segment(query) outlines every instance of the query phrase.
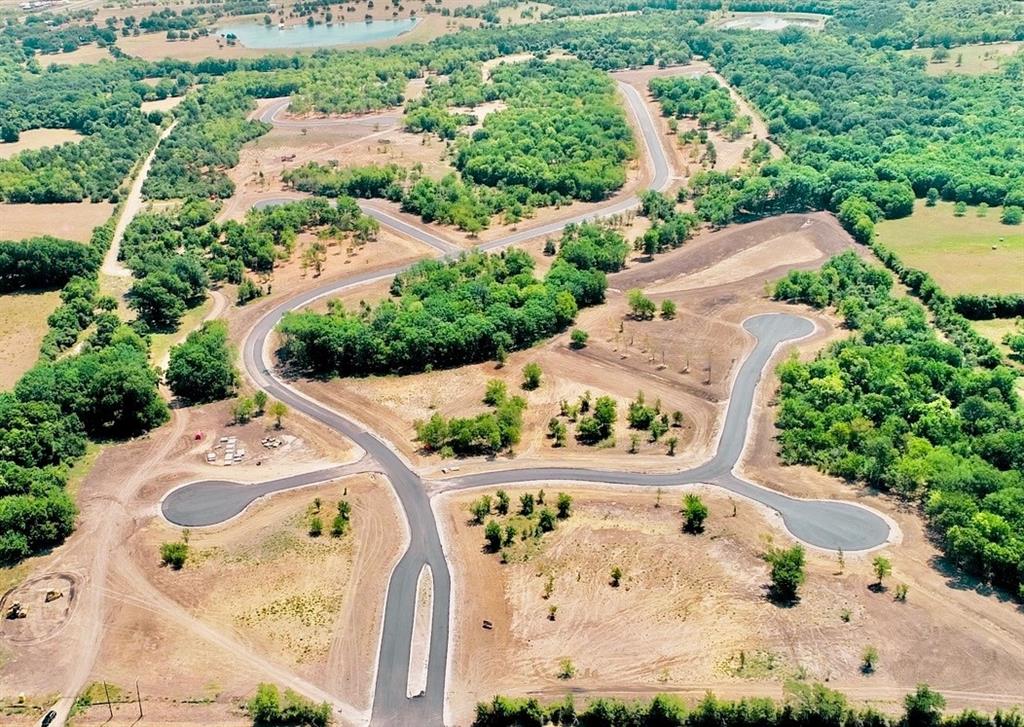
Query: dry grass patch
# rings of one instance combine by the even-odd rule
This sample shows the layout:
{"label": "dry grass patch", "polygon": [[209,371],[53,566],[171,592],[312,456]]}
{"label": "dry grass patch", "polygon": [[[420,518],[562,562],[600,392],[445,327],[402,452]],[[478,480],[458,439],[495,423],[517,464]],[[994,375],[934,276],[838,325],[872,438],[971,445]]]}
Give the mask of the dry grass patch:
{"label": "dry grass patch", "polygon": [[950,48],[948,59],[937,62],[931,59],[934,49],[926,48],[905,51],[906,54],[925,57],[928,61],[925,71],[928,75],[939,76],[947,74],[977,75],[998,72],[1005,61],[1019,51],[1023,44],[1019,42],[1001,42],[986,44],[973,44]]}
{"label": "dry grass patch", "polygon": [[[573,514],[552,532],[514,546],[518,553],[503,565],[498,555],[483,551],[483,527],[470,525],[469,503],[484,491],[446,497],[441,518],[452,548],[456,612],[452,666],[453,711],[456,718],[468,718],[473,703],[497,693],[560,698],[568,688],[581,695],[628,693],[632,698],[667,691],[698,697],[708,688],[723,696],[759,694],[780,695],[785,681],[794,678],[824,681],[857,699],[899,699],[908,686],[924,680],[941,690],[984,688],[1009,700],[1024,674],[1024,623],[995,640],[957,603],[943,597],[951,589],[924,566],[892,553],[896,571],[885,593],[873,593],[870,557],[847,557],[842,569],[834,556],[808,551],[808,577],[798,604],[787,608],[775,606],[764,597],[769,571],[761,556],[770,540],[788,546],[788,538],[759,507],[714,488],[697,489],[711,511],[702,535],[681,532],[680,499],[693,489],[671,488],[659,495],[650,489],[569,487],[557,483],[538,483],[552,500],[561,489],[574,495]],[[882,654],[876,672],[868,677],[860,672],[861,653],[869,643]],[[906,604],[893,599],[895,582],[911,584]],[[562,659],[571,659],[576,673],[569,681],[558,676]],[[984,609],[1001,612],[1003,604],[977,597]],[[514,508],[523,489],[508,488]],[[611,571],[621,568],[619,584],[613,586]],[[493,622],[493,630],[480,629],[484,618]]]}
{"label": "dry grass patch", "polygon": [[78,132],[70,129],[61,129],[41,128],[20,132],[19,141],[0,143],[0,159],[9,159],[22,151],[35,150],[58,145],[69,142],[76,142],[84,137]]}
{"label": "dry grass patch", "polygon": [[94,228],[106,222],[113,212],[114,205],[108,202],[80,202],[78,203],[46,204],[16,204],[0,203],[0,240],[7,239],[14,240],[43,235],[48,235],[88,243]]}
{"label": "dry grass patch", "polygon": [[38,360],[40,344],[47,331],[47,318],[61,302],[58,290],[53,292],[0,295],[0,381],[0,391],[10,390],[17,381]]}

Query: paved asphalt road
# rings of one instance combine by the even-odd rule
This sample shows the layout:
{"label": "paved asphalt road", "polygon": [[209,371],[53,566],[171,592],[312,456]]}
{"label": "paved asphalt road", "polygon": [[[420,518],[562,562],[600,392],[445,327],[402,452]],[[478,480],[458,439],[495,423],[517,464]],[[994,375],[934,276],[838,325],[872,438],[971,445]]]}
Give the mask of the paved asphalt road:
{"label": "paved asphalt road", "polygon": [[[343,434],[364,449],[391,481],[403,508],[410,531],[410,545],[392,574],[387,595],[372,714],[372,723],[384,725],[438,725],[442,723],[449,633],[450,575],[425,487],[420,479],[390,445],[354,422],[295,391],[273,373],[265,355],[267,339],[285,312],[301,308],[314,300],[369,281],[393,276],[401,267],[359,275],[327,284],[277,305],[257,323],[243,345],[243,363],[251,378],[272,396]],[[751,318],[745,326],[759,341],[737,376],[718,452],[710,462],[689,472],[670,475],[643,475],[557,468],[506,471],[463,478],[453,483],[458,487],[539,479],[569,479],[657,485],[709,480],[777,509],[794,534],[812,544],[856,550],[882,544],[888,535],[888,526],[881,518],[865,509],[844,503],[795,500],[736,478],[731,471],[743,448],[754,391],[763,368],[778,343],[810,332],[810,322],[793,316],[778,314]],[[181,525],[211,524],[237,514],[259,495],[312,483],[311,477],[332,478],[333,471],[329,470],[243,487],[222,481],[192,484],[169,493],[162,504],[164,516]],[[422,697],[408,699],[406,693],[417,579],[423,564],[430,564],[435,579],[427,687]],[[664,189],[670,181],[669,163],[654,122],[638,91],[623,83],[618,84],[639,126],[653,171],[651,188]],[[559,231],[565,224],[618,213],[638,204],[634,195],[577,218],[523,230],[481,246],[494,249]],[[449,256],[457,252],[454,245],[368,205],[367,213],[386,215],[377,218]],[[281,105],[264,114],[271,121]],[[263,206],[280,200],[265,200]]]}

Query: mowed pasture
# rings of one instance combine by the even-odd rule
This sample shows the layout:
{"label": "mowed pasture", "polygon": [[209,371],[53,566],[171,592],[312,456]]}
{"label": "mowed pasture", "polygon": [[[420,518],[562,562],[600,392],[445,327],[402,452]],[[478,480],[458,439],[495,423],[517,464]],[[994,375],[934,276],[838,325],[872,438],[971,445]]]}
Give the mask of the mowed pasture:
{"label": "mowed pasture", "polygon": [[983,217],[979,217],[977,208],[969,208],[963,217],[955,217],[952,203],[940,202],[934,207],[928,207],[922,202],[918,202],[912,215],[901,219],[883,221],[875,227],[879,241],[899,254],[906,264],[930,273],[948,294],[986,293],[999,294],[1024,292],[1024,227],[1000,224],[1001,208],[991,207]]}
{"label": "mowed pasture", "polygon": [[0,143],[0,159],[9,159],[22,151],[35,150],[58,145],[68,142],[75,142],[81,139],[82,135],[76,131],[68,129],[34,129],[21,132],[19,140],[15,142],[8,142]]}
{"label": "mowed pasture", "polygon": [[1018,42],[1002,42],[998,43],[965,45],[950,49],[948,58],[940,62],[932,61],[933,48],[925,48],[906,51],[908,55],[924,56],[929,62],[925,70],[928,75],[939,76],[951,73],[974,75],[997,72],[1004,62],[1020,50],[1024,43]]}

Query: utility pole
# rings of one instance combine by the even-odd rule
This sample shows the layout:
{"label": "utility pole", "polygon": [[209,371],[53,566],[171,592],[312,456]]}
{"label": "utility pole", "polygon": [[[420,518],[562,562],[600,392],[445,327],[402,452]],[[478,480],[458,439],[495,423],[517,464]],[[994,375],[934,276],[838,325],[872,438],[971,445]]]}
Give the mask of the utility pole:
{"label": "utility pole", "polygon": [[109,712],[111,721],[113,719],[113,715],[110,697],[107,684],[104,680],[103,685],[105,694]]}

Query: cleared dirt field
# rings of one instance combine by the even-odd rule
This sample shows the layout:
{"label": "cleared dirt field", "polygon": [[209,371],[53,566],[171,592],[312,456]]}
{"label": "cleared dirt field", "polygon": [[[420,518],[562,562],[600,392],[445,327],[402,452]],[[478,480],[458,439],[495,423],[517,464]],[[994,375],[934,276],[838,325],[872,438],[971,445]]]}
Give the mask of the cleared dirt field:
{"label": "cleared dirt field", "polygon": [[[13,643],[4,632],[0,637],[5,658],[0,663],[0,701],[5,702],[19,694],[42,695],[58,691],[73,695],[91,680],[106,679],[126,687],[141,675],[147,719],[170,724],[228,724],[239,715],[233,703],[250,695],[258,681],[273,681],[286,686],[302,678],[275,660],[277,646],[267,635],[270,616],[246,631],[228,619],[208,622],[163,590],[159,579],[169,575],[159,567],[158,545],[178,533],[158,517],[158,501],[171,486],[192,479],[215,477],[252,481],[353,460],[360,455],[344,439],[299,417],[286,416],[284,430],[276,431],[268,418],[258,418],[243,426],[230,426],[230,401],[214,405],[176,410],[171,422],[143,438],[103,450],[76,490],[81,519],[75,532],[59,550],[29,561],[17,574],[20,579],[65,573],[75,588],[68,619],[28,642]],[[354,510],[364,527],[353,530],[352,566],[346,588],[359,588],[363,601],[373,602],[375,583],[383,584],[388,564],[363,565],[362,558],[387,557],[388,550],[375,546],[374,533],[401,540],[400,526],[374,524],[392,512],[390,489],[382,482],[360,481],[349,484]],[[290,527],[291,506],[301,507],[316,495],[307,490],[271,501],[262,532],[273,543],[275,529]],[[211,538],[209,547],[255,548],[262,540],[244,541],[246,517],[261,517],[259,504]],[[234,436],[249,455],[242,465],[207,464],[206,455],[226,435]],[[353,659],[325,670],[337,675],[374,663]],[[255,565],[220,563],[210,555],[209,563],[230,584],[230,569]],[[350,629],[344,597],[329,625]],[[269,433],[285,443],[277,449],[264,449],[259,441]],[[204,589],[186,594],[192,599],[215,593],[217,575]],[[215,704],[195,706],[187,718],[182,702],[216,699]],[[321,583],[334,576],[311,568],[308,583]],[[345,683],[357,692],[366,681],[354,671]],[[240,606],[222,591],[221,614]],[[323,490],[325,508],[337,500],[337,486]],[[259,595],[270,601],[288,596],[265,589]],[[281,550],[282,563],[295,562],[289,546]],[[267,584],[270,572],[260,571],[251,582]],[[206,534],[193,533],[194,542],[206,547]],[[324,563],[346,555],[324,552]],[[106,719],[106,710],[94,713],[97,723]],[[372,606],[357,616],[372,619]],[[189,566],[175,576],[191,576]],[[364,572],[382,581],[363,580]],[[289,633],[301,636],[299,626]]]}
{"label": "cleared dirt field", "polygon": [[927,207],[923,201],[917,201],[913,215],[902,219],[884,221],[875,226],[879,241],[896,251],[907,264],[930,273],[947,293],[1024,293],[1024,227],[1000,224],[1001,208],[991,207],[984,217],[978,217],[977,208],[969,208],[963,217],[954,216],[952,203],[940,202],[934,207]]}
{"label": "cleared dirt field", "polygon": [[950,73],[972,75],[997,72],[1002,66],[1003,62],[1019,51],[1023,44],[1019,42],[1002,42],[987,44],[973,44],[950,48],[948,59],[938,62],[932,60],[933,49],[917,49],[903,52],[909,55],[923,56],[930,61],[925,70],[928,75],[940,76]]}
{"label": "cleared dirt field", "polygon": [[[851,243],[828,214],[789,216],[700,236],[679,250],[658,257],[652,262],[633,260],[628,270],[610,277],[607,304],[581,311],[576,325],[591,333],[587,348],[577,351],[569,349],[568,333],[511,355],[502,369],[491,362],[404,377],[391,376],[296,382],[300,389],[345,411],[386,436],[420,467],[436,471],[453,463],[419,453],[413,424],[437,411],[447,416],[466,416],[486,410],[481,400],[488,379],[503,379],[510,391],[527,399],[522,441],[515,449],[516,464],[538,461],[583,463],[641,471],[675,469],[702,462],[711,453],[728,395],[732,375],[753,342],[740,326],[751,313],[787,307],[766,300],[764,285],[790,267],[814,266]],[[578,444],[570,434],[568,446],[554,450],[546,436],[548,420],[559,413],[561,400],[573,401],[589,390],[593,396],[612,395],[620,405],[615,447],[599,448]],[[641,389],[650,403],[660,398],[663,412],[682,411],[685,425],[669,434],[680,439],[675,457],[666,456],[666,444],[641,441],[638,454],[629,454],[631,434],[625,421],[627,406]],[[678,313],[674,320],[634,321],[627,316],[626,291],[640,286],[658,303],[669,297],[677,303]],[[386,282],[351,290],[343,299],[350,309],[363,300],[371,302],[387,294]],[[542,386],[531,392],[521,391],[522,367],[536,361],[543,370]],[[463,471],[504,465],[481,457],[458,461]],[[823,336],[832,324],[817,315]],[[738,256],[740,265],[727,262]]]}
{"label": "cleared dirt field", "polygon": [[60,291],[0,295],[0,361],[0,391],[10,390],[17,381],[39,358],[39,347],[47,331],[47,318],[60,303]]}
{"label": "cleared dirt field", "polygon": [[80,140],[82,136],[79,132],[68,129],[52,129],[44,128],[20,132],[19,141],[0,143],[0,159],[8,159],[23,151],[40,149]]}
{"label": "cleared dirt field", "polygon": [[47,235],[83,242],[88,241],[94,228],[108,220],[115,206],[107,202],[81,202],[61,204],[14,204],[0,203],[0,239],[16,240],[34,236]]}
{"label": "cleared dirt field", "polygon": [[[952,588],[925,560],[932,547],[920,541],[893,551],[894,573],[885,592],[873,592],[870,560],[848,557],[842,570],[834,556],[808,553],[808,578],[795,607],[776,607],[765,598],[768,570],[760,557],[769,542],[788,546],[786,536],[753,505],[710,488],[666,489],[660,496],[649,490],[565,487],[556,483],[535,483],[528,491],[543,487],[551,501],[560,490],[573,494],[573,515],[553,532],[512,545],[508,564],[484,549],[483,527],[469,525],[468,503],[483,491],[442,497],[442,519],[453,563],[455,618],[449,710],[452,724],[468,725],[474,703],[500,693],[559,699],[568,691],[578,698],[612,694],[633,698],[667,691],[697,700],[709,689],[720,696],[781,695],[784,681],[795,678],[826,682],[856,700],[889,706],[922,680],[949,696],[951,704],[1011,705],[1020,702],[1018,686],[1024,677],[1024,627],[1013,605]],[[711,510],[703,535],[683,534],[679,509],[682,493],[698,491]],[[881,653],[877,672],[867,676],[860,671],[861,653],[870,644]],[[907,603],[895,602],[892,589],[900,581],[910,586]],[[559,678],[563,658],[571,660],[576,676]],[[618,588],[609,583],[614,565],[624,573]],[[523,488],[508,489],[514,506]],[[483,619],[493,622],[493,630],[481,629]],[[549,618],[549,606],[558,606],[554,621]]]}

